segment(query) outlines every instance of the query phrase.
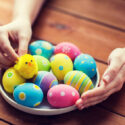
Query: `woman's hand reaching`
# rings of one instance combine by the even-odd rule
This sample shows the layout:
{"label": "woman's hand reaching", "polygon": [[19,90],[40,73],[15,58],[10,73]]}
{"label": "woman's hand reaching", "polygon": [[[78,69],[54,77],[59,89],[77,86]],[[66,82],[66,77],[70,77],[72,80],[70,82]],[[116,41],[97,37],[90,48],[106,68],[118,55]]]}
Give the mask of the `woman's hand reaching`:
{"label": "woman's hand reaching", "polygon": [[[15,19],[15,20],[8,24],[3,26],[0,26],[0,68],[6,68],[10,66],[12,64],[17,60],[18,56],[20,56],[26,53],[27,53],[29,41],[30,41],[31,35],[32,34],[31,25],[29,21],[24,19]],[[11,42],[18,42],[18,52],[17,54],[11,45]]]}
{"label": "woman's hand reaching", "polygon": [[121,90],[122,87],[125,81],[125,48],[118,48],[113,51],[112,52],[109,57],[108,62],[108,67],[105,72],[98,87],[91,90],[89,90],[81,95],[81,97],[76,103],[76,107],[77,105],[78,109],[83,110],[81,109],[86,108],[88,107],[99,103],[105,100],[112,94],[120,90]]}

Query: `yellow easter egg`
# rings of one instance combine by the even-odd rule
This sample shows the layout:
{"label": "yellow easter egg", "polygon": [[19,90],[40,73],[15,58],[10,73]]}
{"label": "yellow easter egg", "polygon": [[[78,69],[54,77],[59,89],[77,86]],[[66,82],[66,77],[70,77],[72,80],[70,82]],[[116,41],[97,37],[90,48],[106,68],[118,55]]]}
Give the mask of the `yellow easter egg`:
{"label": "yellow easter egg", "polygon": [[59,80],[63,80],[66,73],[73,70],[73,65],[72,61],[67,55],[63,54],[56,54],[56,55],[52,57],[50,61],[51,61],[51,65],[52,71],[57,78]]}
{"label": "yellow easter egg", "polygon": [[3,86],[6,92],[11,93],[13,93],[14,89],[16,86],[25,82],[25,79],[21,76],[19,75],[17,71],[13,68],[8,68],[10,69],[6,70],[3,76],[2,81]]}

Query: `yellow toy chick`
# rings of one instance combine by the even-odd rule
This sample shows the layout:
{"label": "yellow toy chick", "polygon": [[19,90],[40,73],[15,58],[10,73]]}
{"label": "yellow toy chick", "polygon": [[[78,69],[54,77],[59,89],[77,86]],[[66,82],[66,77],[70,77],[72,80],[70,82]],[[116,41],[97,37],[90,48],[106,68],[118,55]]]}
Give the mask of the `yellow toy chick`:
{"label": "yellow toy chick", "polygon": [[34,77],[34,75],[36,75],[38,71],[38,67],[36,62],[35,61],[34,57],[33,56],[29,54],[24,54],[26,55],[21,56],[17,62],[17,64],[15,64],[14,68],[17,70],[20,75],[26,79],[29,79]]}

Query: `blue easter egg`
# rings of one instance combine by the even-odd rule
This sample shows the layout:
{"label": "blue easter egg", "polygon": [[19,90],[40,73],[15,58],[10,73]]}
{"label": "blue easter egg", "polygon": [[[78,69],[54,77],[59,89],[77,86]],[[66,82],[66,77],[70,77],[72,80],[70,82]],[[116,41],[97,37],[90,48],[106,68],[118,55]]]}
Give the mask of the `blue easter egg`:
{"label": "blue easter egg", "polygon": [[81,55],[77,56],[74,62],[74,69],[77,70],[82,71],[83,72],[91,78],[93,78],[96,74],[97,70],[96,72],[96,63],[93,57],[87,54],[79,54]]}
{"label": "blue easter egg", "polygon": [[31,54],[32,55],[40,55],[48,59],[51,57],[54,51],[54,46],[50,43],[46,41],[42,40],[38,40],[33,42],[29,45],[29,51]]}
{"label": "blue easter egg", "polygon": [[14,89],[14,93],[13,94],[15,101],[19,104],[29,107],[35,107],[37,106],[42,102],[43,98],[43,93],[39,86],[36,85],[32,83],[25,83],[23,84],[22,84],[18,86]]}

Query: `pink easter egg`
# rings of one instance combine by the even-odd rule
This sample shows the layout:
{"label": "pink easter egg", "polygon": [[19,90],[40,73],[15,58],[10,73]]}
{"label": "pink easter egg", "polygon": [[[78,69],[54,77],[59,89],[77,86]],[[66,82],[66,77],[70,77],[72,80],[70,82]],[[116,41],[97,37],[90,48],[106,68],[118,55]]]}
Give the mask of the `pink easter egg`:
{"label": "pink easter egg", "polygon": [[78,91],[74,88],[71,86],[63,84],[60,84],[55,86],[51,88],[50,88],[47,94],[47,98],[50,105],[57,108],[62,108],[71,106],[75,104],[75,103],[79,98],[80,97]]}
{"label": "pink easter egg", "polygon": [[67,42],[63,42],[59,44],[55,47],[54,54],[63,53],[67,55],[73,60],[79,55],[81,54],[81,52],[77,46],[71,43]]}

